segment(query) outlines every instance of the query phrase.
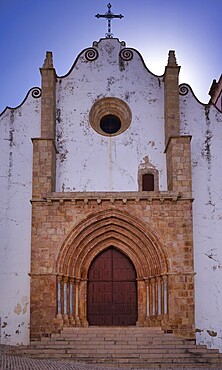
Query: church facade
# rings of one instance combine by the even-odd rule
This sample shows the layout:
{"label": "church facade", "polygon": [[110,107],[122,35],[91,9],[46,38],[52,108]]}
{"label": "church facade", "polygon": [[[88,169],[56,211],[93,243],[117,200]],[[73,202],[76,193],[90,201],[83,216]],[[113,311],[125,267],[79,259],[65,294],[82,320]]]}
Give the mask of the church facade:
{"label": "church facade", "polygon": [[64,76],[57,76],[53,63],[52,53],[48,51],[41,70],[42,86],[30,90],[22,104],[16,108],[7,108],[2,112],[0,125],[1,155],[1,269],[1,339],[2,343],[26,344],[32,339],[60,331],[65,327],[104,326],[156,326],[186,338],[197,338],[197,342],[222,349],[221,315],[222,299],[221,271],[222,267],[221,230],[222,208],[221,156],[222,142],[222,114],[214,102],[205,105],[199,102],[188,85],[179,85],[179,70],[174,51],[170,51],[164,74],[158,77],[148,70],[139,52],[113,37],[102,39],[80,53],[69,72]]}

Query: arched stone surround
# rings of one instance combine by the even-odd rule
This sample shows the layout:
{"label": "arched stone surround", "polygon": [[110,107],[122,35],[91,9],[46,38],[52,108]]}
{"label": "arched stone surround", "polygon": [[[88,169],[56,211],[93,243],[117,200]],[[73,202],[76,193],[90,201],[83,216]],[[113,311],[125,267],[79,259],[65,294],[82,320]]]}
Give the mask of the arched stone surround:
{"label": "arched stone surround", "polygon": [[163,250],[162,242],[154,230],[126,212],[119,211],[119,210],[110,209],[91,214],[76,226],[71,231],[63,243],[57,258],[57,316],[56,320],[59,326],[87,326],[87,277],[89,268],[94,258],[101,252],[111,246],[113,246],[128,256],[134,265],[137,274],[138,306],[138,325],[152,325],[156,324],[155,318],[160,322],[168,313],[168,273],[167,260]]}

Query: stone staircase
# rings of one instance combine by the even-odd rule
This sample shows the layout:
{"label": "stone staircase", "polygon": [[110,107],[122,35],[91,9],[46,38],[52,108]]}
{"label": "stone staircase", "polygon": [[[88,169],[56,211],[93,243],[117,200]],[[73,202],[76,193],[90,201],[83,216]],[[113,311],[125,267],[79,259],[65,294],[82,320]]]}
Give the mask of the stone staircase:
{"label": "stone staircase", "polygon": [[159,328],[123,327],[89,327],[87,328],[66,328],[59,334],[54,334],[49,338],[42,337],[40,341],[32,341],[30,346],[9,347],[11,348],[5,351],[14,355],[25,355],[34,358],[81,362],[93,364],[119,367],[155,369],[195,369],[199,368],[210,369],[222,369],[222,356],[217,349],[209,349],[205,346],[196,345],[194,341],[181,339],[176,337],[172,334],[166,334]]}

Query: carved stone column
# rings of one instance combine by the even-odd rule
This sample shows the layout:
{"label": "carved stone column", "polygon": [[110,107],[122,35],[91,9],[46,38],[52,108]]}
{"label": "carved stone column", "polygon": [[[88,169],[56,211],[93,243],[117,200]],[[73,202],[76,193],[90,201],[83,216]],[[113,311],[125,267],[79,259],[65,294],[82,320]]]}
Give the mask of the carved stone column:
{"label": "carved stone column", "polygon": [[73,313],[73,309],[75,302],[73,298],[74,298],[74,279],[73,277],[69,277],[69,321],[71,326],[75,326],[75,321]]}
{"label": "carved stone column", "polygon": [[53,330],[56,332],[61,331],[63,327],[64,322],[63,324],[62,309],[62,296],[61,291],[62,281],[62,277],[61,275],[57,275],[57,313],[55,318],[53,321]]}
{"label": "carved stone column", "polygon": [[69,296],[68,291],[68,276],[64,276],[63,279],[63,315],[64,327],[68,327],[69,325],[68,308],[68,301],[69,303],[68,296]]}
{"label": "carved stone column", "polygon": [[168,314],[168,279],[167,275],[164,275],[163,278],[163,314]]}
{"label": "carved stone column", "polygon": [[150,315],[150,293],[149,288],[150,290],[149,278],[145,278],[144,281],[145,279],[146,291],[146,317],[147,319]]}
{"label": "carved stone column", "polygon": [[80,279],[75,278],[74,281],[74,291],[75,309],[74,313],[75,325],[77,326],[81,326],[81,324],[79,314],[79,293]]}
{"label": "carved stone column", "polygon": [[146,319],[146,298],[147,294],[146,289],[146,284],[144,279],[137,279],[137,283],[138,301],[138,315],[137,326],[144,326]]}
{"label": "carved stone column", "polygon": [[151,315],[155,316],[156,314],[156,290],[155,277],[151,277],[150,282],[150,289],[151,287],[150,291],[151,295],[150,293],[151,307]]}
{"label": "carved stone column", "polygon": [[82,279],[79,286],[79,299],[80,303],[79,308],[79,313],[81,324],[81,326],[86,327],[90,324],[88,324],[87,315],[87,279]]}
{"label": "carved stone column", "polygon": [[157,276],[156,280],[157,288],[157,314],[160,315],[162,314],[162,280],[161,276]]}

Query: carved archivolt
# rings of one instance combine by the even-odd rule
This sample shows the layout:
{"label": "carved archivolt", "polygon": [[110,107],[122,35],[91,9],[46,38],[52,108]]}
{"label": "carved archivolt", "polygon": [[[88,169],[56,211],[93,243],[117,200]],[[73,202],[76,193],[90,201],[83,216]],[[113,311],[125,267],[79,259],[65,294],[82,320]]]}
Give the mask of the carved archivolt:
{"label": "carved archivolt", "polygon": [[136,219],[127,213],[114,210],[107,210],[99,212],[88,217],[74,228],[62,245],[57,261],[57,273],[82,279],[86,279],[89,267],[95,256],[108,247],[113,246],[125,253],[132,260],[137,272],[137,278],[143,278],[146,276],[155,276],[167,273],[167,261],[160,241],[153,230]]}
{"label": "carved archivolt", "polygon": [[90,266],[94,258],[101,252],[111,246],[115,247],[128,256],[134,265],[137,276],[138,306],[138,325],[149,325],[153,317],[159,322],[158,320],[168,313],[168,294],[167,263],[162,244],[153,230],[128,213],[111,209],[95,213],[89,216],[77,225],[70,233],[62,245],[57,261],[57,313],[55,321],[57,326],[61,329],[65,326],[88,326],[87,313],[87,279]]}

